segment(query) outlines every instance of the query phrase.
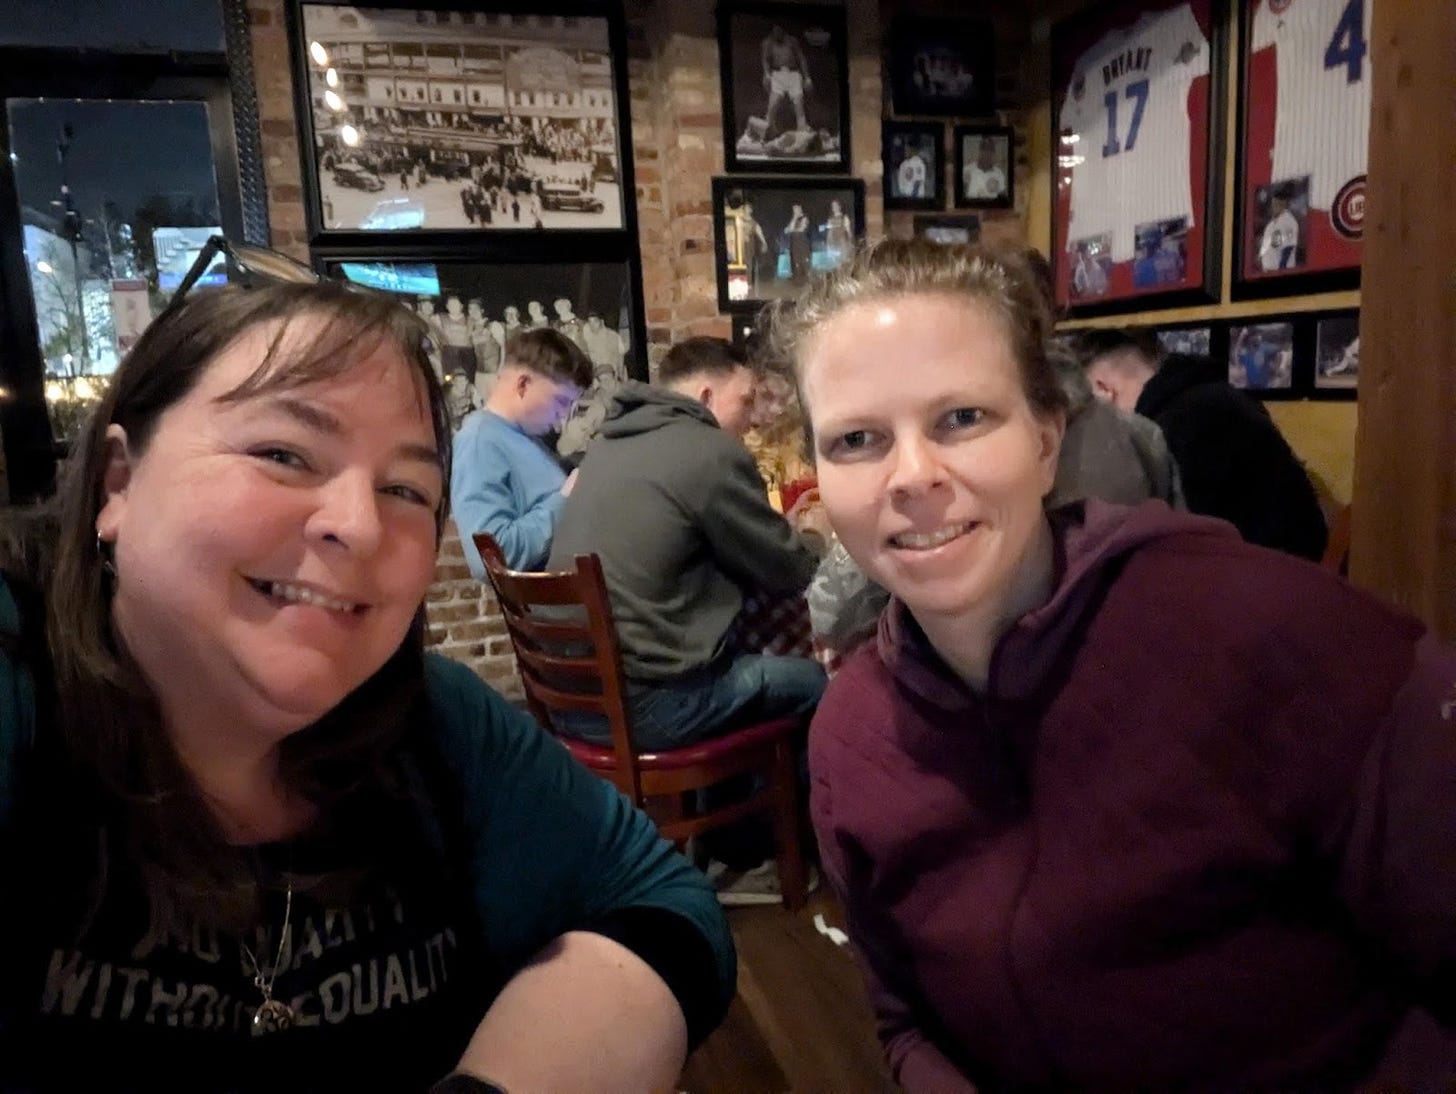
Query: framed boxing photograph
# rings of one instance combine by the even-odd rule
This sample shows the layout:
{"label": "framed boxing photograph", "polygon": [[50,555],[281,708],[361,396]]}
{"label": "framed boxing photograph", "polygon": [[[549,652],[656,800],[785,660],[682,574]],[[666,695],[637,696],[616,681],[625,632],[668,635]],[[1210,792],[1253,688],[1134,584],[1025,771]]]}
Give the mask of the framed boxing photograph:
{"label": "framed boxing photograph", "polygon": [[807,3],[762,3],[749,0],[725,0],[717,6],[726,170],[733,171],[844,174],[850,171],[848,64],[846,48],[847,28],[845,8]]}
{"label": "framed boxing photograph", "polygon": [[953,132],[955,155],[955,205],[960,208],[1011,208],[1014,203],[1014,130],[1006,126],[957,125]]}
{"label": "framed boxing photograph", "polygon": [[1053,257],[1057,303],[1075,317],[1215,302],[1220,289],[1226,34],[1224,0],[1117,0],[1055,25],[1052,36],[1053,98]]}
{"label": "framed boxing photograph", "polygon": [[1372,0],[1240,0],[1240,81],[1233,298],[1244,299],[1356,288],[1359,284],[1371,101],[1371,53],[1368,42]]}
{"label": "framed boxing photograph", "polygon": [[586,9],[576,0],[534,6],[514,0],[485,4],[446,0],[419,9],[382,0],[357,0],[349,4],[290,0],[287,6],[309,233],[315,244],[354,243],[367,249],[381,236],[401,232],[486,234],[498,239],[565,232],[635,230],[625,66],[625,29],[619,14]]}
{"label": "framed boxing photograph", "polygon": [[904,15],[895,18],[891,34],[889,71],[894,112],[898,114],[967,117],[990,115],[995,109],[995,80],[994,31],[989,21],[928,18]]}
{"label": "framed boxing photograph", "polygon": [[767,178],[714,177],[712,191],[719,309],[728,313],[755,312],[768,301],[797,298],[815,274],[833,270],[850,255],[865,229],[865,184],[861,179]]}
{"label": "framed boxing photograph", "polygon": [[887,121],[882,124],[883,187],[884,207],[888,209],[936,210],[945,208],[945,193],[944,124],[938,123]]}

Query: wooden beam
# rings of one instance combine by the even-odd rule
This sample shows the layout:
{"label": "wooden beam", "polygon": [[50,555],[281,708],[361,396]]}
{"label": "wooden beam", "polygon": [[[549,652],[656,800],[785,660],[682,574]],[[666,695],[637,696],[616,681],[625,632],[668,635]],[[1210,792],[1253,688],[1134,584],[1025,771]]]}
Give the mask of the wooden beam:
{"label": "wooden beam", "polygon": [[1447,639],[1456,638],[1456,0],[1374,0],[1369,42],[1374,77],[1362,283],[1361,359],[1350,574],[1355,582],[1421,617]]}

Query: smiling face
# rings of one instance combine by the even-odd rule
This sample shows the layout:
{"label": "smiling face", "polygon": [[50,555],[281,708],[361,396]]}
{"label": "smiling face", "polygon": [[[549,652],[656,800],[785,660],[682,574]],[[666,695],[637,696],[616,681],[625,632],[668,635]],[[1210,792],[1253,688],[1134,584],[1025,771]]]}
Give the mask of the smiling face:
{"label": "smiling face", "polygon": [[[394,347],[383,342],[338,377],[227,399],[258,368],[278,327],[272,323],[245,332],[208,366],[193,389],[162,413],[145,448],[139,451],[118,425],[109,426],[110,454],[96,526],[100,538],[114,545],[116,576],[112,621],[170,720],[189,710],[227,711],[220,724],[270,743],[317,720],[380,668],[401,643],[434,573],[437,507],[444,487],[426,395],[417,374]],[[283,334],[282,353],[312,337],[320,321],[306,316],[294,319]]]}
{"label": "smiling face", "polygon": [[1005,324],[989,308],[963,295],[925,293],[869,300],[847,306],[820,324],[800,355],[802,387],[815,438],[820,493],[833,526],[852,557],[875,580],[905,602],[918,619],[997,620],[1025,582],[1024,572],[1046,527],[1042,502],[1053,483],[1062,429],[1060,417],[1038,417],[1028,401]]}

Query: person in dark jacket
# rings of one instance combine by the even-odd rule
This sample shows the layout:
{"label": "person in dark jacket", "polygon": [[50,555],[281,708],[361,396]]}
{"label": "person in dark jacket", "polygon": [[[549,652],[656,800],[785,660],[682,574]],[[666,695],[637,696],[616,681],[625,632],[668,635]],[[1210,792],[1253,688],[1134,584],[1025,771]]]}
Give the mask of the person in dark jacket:
{"label": "person in dark jacket", "polygon": [[[741,438],[752,423],[757,378],[739,350],[720,338],[697,337],[675,344],[661,363],[658,386],[628,381],[617,391],[597,439],[586,451],[575,488],[561,514],[547,569],[572,569],[577,554],[595,552],[600,558],[620,641],[635,741],[642,748],[674,748],[757,720],[810,712],[823,689],[824,672],[814,660],[735,651],[731,634],[747,589],[783,596],[799,593],[814,576],[817,553],[768,502],[765,484]],[[563,732],[610,744],[606,723],[585,718],[564,721]]]}
{"label": "person in dark jacket", "polygon": [[794,362],[813,432],[821,498],[840,540],[869,577],[892,593],[875,641],[850,658],[829,685],[810,730],[811,808],[825,873],[842,900],[894,1075],[908,1094],[971,1094],[974,1090],[1179,1091],[1438,1090],[1456,1073],[1451,987],[1456,963],[1456,732],[1456,656],[1421,625],[1310,563],[1241,541],[1227,524],[1146,501],[1131,509],[1090,500],[1048,510],[1067,404],[1046,357],[1051,315],[1018,262],[990,249],[888,239],[867,248],[775,320],[778,349]]}
{"label": "person in dark jacket", "polygon": [[1174,353],[1158,364],[1155,347],[1138,335],[1116,329],[1082,334],[1077,347],[1095,394],[1124,410],[1150,418],[1160,426],[1179,467],[1188,510],[1229,520],[1246,541],[1317,561],[1327,543],[1327,528],[1312,482],[1262,403],[1228,384],[1226,368],[1210,358]]}

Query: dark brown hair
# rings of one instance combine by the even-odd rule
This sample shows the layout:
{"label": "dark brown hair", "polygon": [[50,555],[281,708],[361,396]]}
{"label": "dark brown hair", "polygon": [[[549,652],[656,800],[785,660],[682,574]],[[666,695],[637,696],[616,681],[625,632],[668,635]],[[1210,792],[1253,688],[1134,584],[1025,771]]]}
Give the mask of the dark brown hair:
{"label": "dark brown hair", "polygon": [[723,338],[708,336],[692,336],[671,346],[659,366],[658,379],[661,384],[673,384],[686,377],[701,374],[724,376],[749,365],[745,352]]}
{"label": "dark brown hair", "polygon": [[[247,926],[257,907],[258,883],[250,851],[230,846],[172,746],[154,694],[111,627],[111,578],[95,532],[109,450],[105,432],[112,423],[124,428],[132,454],[144,453],[164,412],[188,394],[221,353],[261,325],[275,326],[257,370],[222,399],[233,401],[271,390],[293,388],[345,374],[383,345],[396,350],[415,372],[429,414],[444,479],[448,484],[451,436],[447,408],[426,351],[427,327],[418,316],[389,297],[325,282],[202,291],[150,326],[120,366],[62,469],[57,493],[37,511],[6,518],[4,569],[39,590],[45,601],[45,639],[53,673],[56,727],[69,760],[101,788],[107,804],[97,810],[99,846],[125,855],[142,870],[155,918],[172,925],[188,919],[233,927]],[[387,782],[387,758],[395,751],[423,690],[423,611],[398,649],[378,671],[323,719],[286,739],[280,747],[282,779],[289,788],[326,811],[361,787]],[[305,319],[319,322],[318,331],[302,341],[283,337],[291,324]],[[441,499],[436,530],[443,527],[446,501]],[[108,852],[102,851],[96,869],[104,876]]]}
{"label": "dark brown hair", "polygon": [[555,383],[570,384],[581,389],[589,387],[594,379],[593,363],[580,346],[559,332],[548,328],[535,328],[514,333],[508,338],[504,347],[504,363],[524,368]]}

